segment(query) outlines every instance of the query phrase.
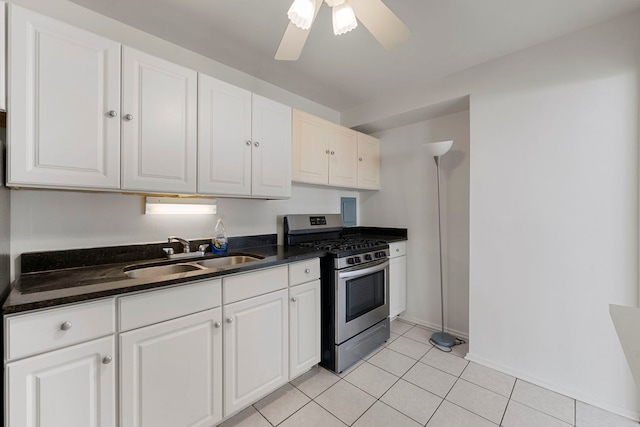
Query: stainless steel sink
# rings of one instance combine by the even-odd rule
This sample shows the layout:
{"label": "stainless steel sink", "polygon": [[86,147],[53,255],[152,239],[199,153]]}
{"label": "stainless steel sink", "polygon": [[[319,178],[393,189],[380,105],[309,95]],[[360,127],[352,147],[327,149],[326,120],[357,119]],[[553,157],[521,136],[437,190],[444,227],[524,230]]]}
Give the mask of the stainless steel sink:
{"label": "stainless steel sink", "polygon": [[155,278],[172,274],[192,272],[198,270],[204,272],[210,269],[216,269],[257,261],[263,259],[263,257],[259,257],[244,255],[230,255],[195,261],[164,265],[132,267],[125,267],[124,274],[131,278]]}
{"label": "stainless steel sink", "polygon": [[203,270],[206,268],[193,263],[183,263],[181,264],[176,264],[156,266],[137,268],[131,269],[124,272],[128,277],[135,278],[150,278],[173,274],[190,272],[197,270]]}
{"label": "stainless steel sink", "polygon": [[195,263],[206,268],[219,268],[261,260],[262,258],[244,255],[237,255],[235,256],[229,256],[214,258],[212,258],[205,260],[198,261]]}

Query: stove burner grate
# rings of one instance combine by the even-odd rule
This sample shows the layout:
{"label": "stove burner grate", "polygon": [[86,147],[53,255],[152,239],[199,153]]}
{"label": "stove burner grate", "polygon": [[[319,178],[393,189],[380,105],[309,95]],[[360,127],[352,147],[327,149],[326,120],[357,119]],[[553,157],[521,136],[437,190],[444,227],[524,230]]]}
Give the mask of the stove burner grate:
{"label": "stove burner grate", "polygon": [[309,242],[305,242],[300,244],[301,247],[312,248],[319,250],[336,251],[347,251],[351,250],[372,248],[387,244],[384,241],[368,239],[355,239],[347,238],[349,239],[325,240],[318,240]]}

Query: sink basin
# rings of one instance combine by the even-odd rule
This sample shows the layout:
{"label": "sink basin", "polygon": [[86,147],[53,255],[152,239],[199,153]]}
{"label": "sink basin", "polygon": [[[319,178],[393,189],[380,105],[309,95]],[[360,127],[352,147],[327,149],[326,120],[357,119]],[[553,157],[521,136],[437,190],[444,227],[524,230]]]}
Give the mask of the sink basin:
{"label": "sink basin", "polygon": [[192,263],[191,263],[189,264],[178,264],[155,266],[132,269],[124,272],[128,277],[135,278],[150,278],[173,274],[180,273],[184,273],[197,270],[202,270],[205,268]]}
{"label": "sink basin", "polygon": [[172,274],[192,272],[198,270],[203,272],[210,269],[222,268],[261,260],[263,257],[259,257],[244,255],[230,255],[195,261],[164,265],[132,267],[128,267],[124,270],[124,274],[131,278],[155,278]]}
{"label": "sink basin", "polygon": [[229,256],[207,259],[208,260],[197,261],[197,264],[203,267],[208,268],[218,268],[241,264],[249,262],[258,261],[262,259],[257,257],[242,255],[237,255],[235,256]]}

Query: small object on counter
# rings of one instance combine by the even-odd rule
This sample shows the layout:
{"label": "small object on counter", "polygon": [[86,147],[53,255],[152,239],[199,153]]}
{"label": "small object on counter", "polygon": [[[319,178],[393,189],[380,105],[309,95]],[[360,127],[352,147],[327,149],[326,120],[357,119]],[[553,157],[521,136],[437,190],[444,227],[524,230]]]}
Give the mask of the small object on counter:
{"label": "small object on counter", "polygon": [[214,232],[214,236],[213,240],[212,251],[213,254],[226,254],[227,250],[228,242],[226,230],[223,224],[221,219],[218,219]]}

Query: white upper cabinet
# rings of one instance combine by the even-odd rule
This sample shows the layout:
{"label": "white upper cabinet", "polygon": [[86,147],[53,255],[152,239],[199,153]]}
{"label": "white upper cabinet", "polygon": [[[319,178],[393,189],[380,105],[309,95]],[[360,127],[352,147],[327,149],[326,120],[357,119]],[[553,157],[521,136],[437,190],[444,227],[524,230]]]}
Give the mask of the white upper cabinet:
{"label": "white upper cabinet", "polygon": [[285,198],[291,196],[291,108],[253,93],[252,98],[252,196],[265,197]]}
{"label": "white upper cabinet", "polygon": [[[379,144],[377,157],[373,155],[372,141],[376,139],[304,112],[294,110],[293,117],[292,168],[292,180],[298,182],[352,188],[379,189]],[[361,144],[365,151],[363,151],[363,156],[359,156]],[[361,136],[367,142],[360,143]],[[358,161],[361,157],[367,161]]]}
{"label": "white upper cabinet", "polygon": [[10,5],[9,12],[9,81],[8,166],[8,185],[67,188],[117,189],[120,184],[120,44],[50,18]]}
{"label": "white upper cabinet", "polygon": [[357,147],[358,157],[358,188],[376,190],[380,189],[380,141],[376,138],[362,133],[358,133]]}
{"label": "white upper cabinet", "polygon": [[128,47],[123,47],[122,130],[122,147],[123,153],[122,190],[185,194],[192,194],[196,192],[197,107],[197,72]]}
{"label": "white upper cabinet", "polygon": [[251,129],[251,92],[199,73],[198,92],[198,193],[217,195],[251,195],[251,156],[252,152]]}
{"label": "white upper cabinet", "polygon": [[6,111],[6,27],[6,2],[0,2],[0,111]]}
{"label": "white upper cabinet", "polygon": [[200,74],[199,78],[198,121],[198,194],[231,195],[282,198],[290,197],[291,175],[291,108],[216,79]]}
{"label": "white upper cabinet", "polygon": [[358,146],[357,133],[350,129],[334,124],[329,124],[329,148],[330,152],[329,159],[329,185],[333,186],[348,187],[356,188],[358,181]]}
{"label": "white upper cabinet", "polygon": [[293,181],[315,184],[328,184],[329,169],[328,165],[330,152],[329,149],[329,134],[326,121],[307,113],[294,109],[293,114],[292,134],[293,132],[292,155],[292,177]]}

